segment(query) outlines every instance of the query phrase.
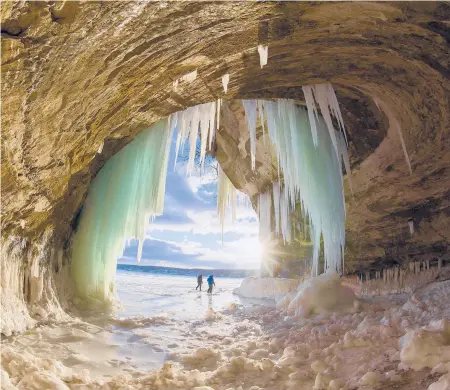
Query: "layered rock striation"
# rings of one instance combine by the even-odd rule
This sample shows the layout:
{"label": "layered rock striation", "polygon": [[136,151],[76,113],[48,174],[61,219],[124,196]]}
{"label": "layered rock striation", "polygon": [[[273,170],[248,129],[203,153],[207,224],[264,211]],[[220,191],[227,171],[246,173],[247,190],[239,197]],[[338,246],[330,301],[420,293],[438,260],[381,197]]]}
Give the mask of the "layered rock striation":
{"label": "layered rock striation", "polygon": [[[2,177],[2,306],[18,315],[2,326],[4,334],[32,324],[30,314],[44,317],[61,304],[61,296],[70,296],[70,241],[92,178],[109,158],[144,129],[173,112],[203,102],[224,98],[223,119],[215,151],[218,161],[236,186],[253,199],[272,182],[274,162],[269,150],[259,147],[256,172],[250,171],[249,142],[238,98],[291,98],[303,103],[302,85],[331,81],[335,87],[349,134],[354,195],[347,195],[347,272],[406,263],[414,259],[448,259],[450,196],[450,135],[449,34],[450,6],[444,2],[383,3],[197,2],[36,2],[2,2],[1,16],[2,26]],[[261,69],[257,45],[269,45],[268,64]],[[197,69],[197,78],[191,82],[182,81],[174,89],[174,81]],[[222,74],[230,74],[227,95],[222,89]],[[416,232],[411,236],[408,222],[412,218]],[[295,260],[295,252],[286,248],[286,253]],[[411,163],[406,163],[405,150]]]}

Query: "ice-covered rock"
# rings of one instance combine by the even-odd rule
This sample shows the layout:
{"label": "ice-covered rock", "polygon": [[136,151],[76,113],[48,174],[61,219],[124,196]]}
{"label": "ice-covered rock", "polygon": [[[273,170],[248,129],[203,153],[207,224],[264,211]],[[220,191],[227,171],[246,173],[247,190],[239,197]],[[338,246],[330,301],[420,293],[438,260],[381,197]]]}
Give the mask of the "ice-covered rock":
{"label": "ice-covered rock", "polygon": [[359,383],[362,385],[369,386],[373,386],[378,384],[381,380],[380,374],[376,372],[368,372],[360,379]]}
{"label": "ice-covered rock", "polygon": [[428,390],[450,390],[450,374],[446,374],[448,375],[443,375],[438,381],[431,384],[428,388]]}
{"label": "ice-covered rock", "polygon": [[326,313],[339,311],[344,312],[352,312],[356,311],[359,301],[352,290],[342,284],[339,274],[332,272],[327,272],[319,276],[307,280],[298,287],[296,296],[290,303],[288,307],[288,314],[299,316],[306,316],[310,314],[321,313]]}
{"label": "ice-covered rock", "polygon": [[249,298],[266,299],[274,299],[278,296],[284,296],[293,291],[295,291],[299,283],[299,281],[295,279],[273,278],[264,278],[251,276],[244,279],[239,288],[235,289],[234,293],[241,296]]}
{"label": "ice-covered rock", "polygon": [[450,334],[443,329],[422,329],[410,331],[400,339],[401,349],[400,354],[401,362],[415,370],[420,370],[426,367],[433,368],[442,363],[450,362]]}

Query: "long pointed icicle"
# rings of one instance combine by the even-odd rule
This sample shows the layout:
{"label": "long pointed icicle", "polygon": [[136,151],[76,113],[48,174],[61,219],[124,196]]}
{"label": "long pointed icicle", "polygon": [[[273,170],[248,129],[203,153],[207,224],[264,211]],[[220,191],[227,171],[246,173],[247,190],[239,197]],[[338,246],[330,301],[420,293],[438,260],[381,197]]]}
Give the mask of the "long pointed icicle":
{"label": "long pointed icicle", "polygon": [[338,147],[335,129],[334,129],[330,112],[330,105],[328,99],[329,95],[328,94],[328,84],[316,84],[313,89],[315,98],[320,108],[322,116],[327,126],[329,133],[331,139],[337,156],[339,155]]}
{"label": "long pointed icicle", "polygon": [[233,223],[236,217],[237,197],[236,190],[234,186],[222,169],[219,164],[218,169],[218,190],[217,205],[219,220],[222,230],[222,243],[223,241],[223,237],[225,221],[227,207],[231,207],[232,213],[232,221]]}
{"label": "long pointed icicle", "polygon": [[258,51],[260,58],[260,65],[262,69],[263,67],[263,66],[267,65],[268,59],[268,46],[260,45],[258,45]]}
{"label": "long pointed icicle", "polygon": [[258,212],[259,216],[259,221],[260,235],[266,237],[270,235],[271,229],[271,211],[272,201],[270,192],[266,192],[259,195],[259,208]]}
{"label": "long pointed icicle", "polygon": [[225,94],[227,93],[229,80],[230,79],[230,75],[227,73],[222,76],[222,83]]}
{"label": "long pointed icicle", "polygon": [[[337,155],[342,158],[349,183],[349,185],[352,195],[353,191],[351,180],[351,171],[347,149],[347,137],[344,123],[337,98],[333,86],[329,83],[324,84],[308,85],[302,87],[304,94],[306,103],[308,110],[308,115],[311,126],[311,130],[313,134],[314,145],[317,146],[317,134],[316,125],[318,117],[317,106],[316,108],[315,100],[319,105],[322,116],[325,121]],[[335,131],[333,126],[331,116],[335,117],[343,135],[344,143],[340,143],[339,138],[340,131]]]}
{"label": "long pointed icicle", "polygon": [[412,176],[412,170],[411,163],[409,157],[404,140],[402,131],[399,123],[393,112],[388,105],[381,101],[376,98],[375,97],[374,101],[378,108],[383,111],[387,116],[389,121],[389,125],[391,129],[397,132],[400,140],[401,145],[404,155],[406,163],[408,167],[409,172]]}
{"label": "long pointed icicle", "polygon": [[307,106],[310,125],[313,138],[314,145],[317,147],[318,143],[316,123],[318,116],[317,109],[315,105],[313,94],[313,86],[307,86],[301,86],[304,93],[305,101]]}
{"label": "long pointed icicle", "polygon": [[245,110],[247,123],[248,125],[250,137],[250,143],[251,165],[253,171],[255,169],[256,147],[256,126],[257,118],[256,109],[257,107],[256,100],[242,100],[243,105]]}

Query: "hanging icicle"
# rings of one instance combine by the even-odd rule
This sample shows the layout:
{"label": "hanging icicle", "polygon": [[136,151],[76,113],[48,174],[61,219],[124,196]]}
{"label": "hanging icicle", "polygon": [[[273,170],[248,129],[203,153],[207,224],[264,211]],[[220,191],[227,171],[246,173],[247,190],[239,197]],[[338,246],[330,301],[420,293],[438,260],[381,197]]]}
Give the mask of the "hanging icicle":
{"label": "hanging icicle", "polygon": [[251,165],[253,171],[255,169],[256,153],[256,135],[257,115],[256,111],[257,107],[257,100],[242,100],[243,105],[245,110],[247,123],[248,125],[250,137],[250,145]]}
{"label": "hanging icicle", "polygon": [[223,238],[225,222],[227,210],[231,209],[231,216],[232,224],[236,219],[236,215],[237,207],[239,206],[247,208],[251,208],[251,203],[247,195],[237,190],[218,164],[218,192],[217,205],[218,215],[222,233],[222,245],[223,243]]}
{"label": "hanging icicle", "polygon": [[[351,180],[351,172],[347,149],[347,139],[345,127],[342,116],[334,89],[330,83],[322,84],[308,85],[301,87],[304,93],[306,105],[308,109],[308,115],[311,127],[314,145],[318,146],[316,124],[319,117],[316,102],[319,106],[321,114],[327,126],[337,156],[342,159],[349,183],[349,188],[353,194],[353,190]],[[332,115],[336,118],[340,131],[335,131],[332,121]]]}
{"label": "hanging icicle", "polygon": [[268,59],[268,46],[260,45],[258,45],[258,51],[260,59],[260,65],[262,69],[263,67],[263,66],[267,65]]}
{"label": "hanging icicle", "polygon": [[227,73],[222,76],[222,83],[225,94],[226,94],[228,89],[228,85],[230,77],[228,73]]}
{"label": "hanging icicle", "polygon": [[390,129],[398,133],[398,134],[405,159],[410,175],[412,175],[412,169],[411,164],[404,140],[402,130],[400,124],[397,119],[394,113],[391,109],[386,103],[374,97],[374,101],[378,108],[384,112],[388,118],[389,122]]}
{"label": "hanging icicle", "polygon": [[236,215],[236,209],[237,203],[236,190],[232,183],[219,165],[218,166],[218,200],[217,204],[219,220],[222,228],[222,238],[223,236],[224,226],[226,214],[227,207],[231,207],[232,213],[232,221],[234,222]]}
{"label": "hanging icicle", "polygon": [[411,238],[412,237],[414,233],[414,223],[413,219],[409,219],[408,222],[410,234]]}
{"label": "hanging icicle", "polygon": [[178,89],[178,85],[183,82],[190,83],[196,79],[198,74],[197,69],[187,74],[186,74],[179,78],[174,81],[173,82],[173,87],[175,91]]}
{"label": "hanging icicle", "polygon": [[259,195],[259,208],[258,206],[259,222],[260,236],[265,237],[269,237],[271,230],[271,212],[272,200],[270,192],[266,192]]}

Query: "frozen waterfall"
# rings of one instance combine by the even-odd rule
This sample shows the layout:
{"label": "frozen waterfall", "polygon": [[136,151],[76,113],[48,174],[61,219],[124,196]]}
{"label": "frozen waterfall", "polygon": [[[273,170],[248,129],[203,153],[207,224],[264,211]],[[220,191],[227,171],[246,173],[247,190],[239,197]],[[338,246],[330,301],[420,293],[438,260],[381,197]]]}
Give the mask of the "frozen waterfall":
{"label": "frozen waterfall", "polygon": [[[324,87],[307,88],[305,94],[309,110],[297,106],[293,100],[260,101],[250,100],[243,101],[249,125],[250,141],[256,132],[257,107],[263,110],[267,123],[267,129],[270,139],[276,150],[279,167],[283,175],[282,184],[276,183],[272,187],[273,201],[270,192],[260,195],[259,213],[261,232],[270,231],[271,223],[271,215],[274,215],[275,232],[283,237],[287,241],[291,241],[291,213],[300,206],[304,219],[309,222],[310,235],[314,246],[313,257],[313,274],[319,274],[319,254],[322,236],[324,249],[325,269],[340,272],[342,268],[345,239],[345,203],[341,165],[341,158],[349,169],[348,157],[344,135],[333,128],[331,114],[336,116],[342,130],[344,130],[334,93],[326,84]],[[316,106],[310,101],[314,99],[314,93],[323,116],[319,116]]]}
{"label": "frozen waterfall", "polygon": [[141,133],[132,142],[111,158],[97,174],[90,186],[73,243],[72,262],[72,274],[79,297],[93,297],[103,300],[112,299],[117,258],[122,255],[126,238],[135,237],[140,240],[138,254],[140,258],[145,232],[150,218],[162,214],[163,206],[168,158],[172,132],[167,130],[166,121],[161,121]]}

